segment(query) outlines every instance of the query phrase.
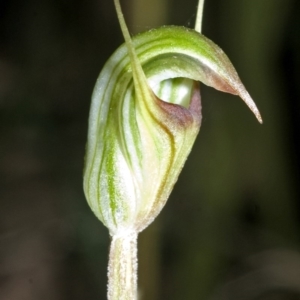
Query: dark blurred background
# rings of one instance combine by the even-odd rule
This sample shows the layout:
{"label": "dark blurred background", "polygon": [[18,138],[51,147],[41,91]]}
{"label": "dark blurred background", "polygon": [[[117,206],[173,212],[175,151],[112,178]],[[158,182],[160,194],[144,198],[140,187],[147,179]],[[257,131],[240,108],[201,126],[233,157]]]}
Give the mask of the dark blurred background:
{"label": "dark blurred background", "polygon": [[[202,86],[203,106],[203,122],[199,137],[168,203],[156,221],[139,236],[139,285],[142,300],[185,299],[243,300],[300,299],[300,260],[299,247],[300,225],[299,179],[300,175],[300,84],[300,1],[293,0],[206,0],[203,29],[204,34],[221,46],[233,62],[245,85],[260,109],[265,123],[261,127],[239,98]],[[117,21],[112,0],[69,1],[65,0],[0,0],[0,286],[0,300],[61,300],[106,299],[106,273],[109,239],[108,232],[88,208],[82,190],[82,171],[90,98],[95,81],[104,63],[117,46],[123,41]],[[134,33],[165,24],[183,25],[193,28],[197,0],[124,0],[122,4],[130,30]]]}

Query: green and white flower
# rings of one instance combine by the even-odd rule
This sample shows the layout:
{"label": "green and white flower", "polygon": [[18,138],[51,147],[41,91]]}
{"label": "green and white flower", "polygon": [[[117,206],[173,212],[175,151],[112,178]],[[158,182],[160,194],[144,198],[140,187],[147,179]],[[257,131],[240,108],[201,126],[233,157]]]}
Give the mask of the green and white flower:
{"label": "green and white flower", "polygon": [[[113,239],[111,249],[111,261],[129,256],[123,267],[110,262],[109,271],[111,275],[120,273],[125,268],[136,268],[136,258],[126,251],[134,252],[130,245],[135,245],[137,234],[149,225],[159,213],[165,204],[193,145],[200,128],[201,120],[201,100],[199,86],[199,81],[218,90],[240,96],[261,123],[261,118],[257,108],[241,82],[233,66],[222,50],[215,44],[197,31],[182,27],[168,26],[148,31],[131,38],[129,34],[120,8],[119,1],[115,0],[118,16],[125,41],[108,60],[100,74],[93,93],[90,113],[88,138],[86,151],[84,175],[84,189],[87,200],[92,210],[108,229]],[[121,276],[125,281],[121,285],[119,277],[119,288],[109,291],[109,299],[134,299],[132,292],[125,293],[126,287],[136,283],[136,279],[126,279],[125,273]],[[119,241],[127,238],[127,245]]]}

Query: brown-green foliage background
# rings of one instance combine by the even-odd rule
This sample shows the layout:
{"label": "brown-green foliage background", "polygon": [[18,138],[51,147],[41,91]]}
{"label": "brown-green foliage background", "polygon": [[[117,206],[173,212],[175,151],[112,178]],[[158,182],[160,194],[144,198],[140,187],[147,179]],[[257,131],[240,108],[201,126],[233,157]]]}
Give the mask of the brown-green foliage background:
{"label": "brown-green foliage background", "polygon": [[[300,299],[299,213],[300,127],[300,90],[299,86],[300,48],[300,1],[294,0],[206,0],[203,32],[223,48],[234,64],[246,86],[260,108],[265,124],[260,126],[242,102],[235,97],[203,87],[203,120],[201,132],[181,176],[167,205],[156,221],[140,236],[140,286],[143,300],[244,299]],[[87,206],[82,190],[82,171],[90,97],[97,76],[107,58],[122,41],[112,0],[1,0],[0,5],[0,284],[0,300],[61,300],[106,299],[106,269],[109,238],[106,230],[95,218]],[[197,0],[123,0],[123,7],[132,33],[165,24],[193,26]]]}

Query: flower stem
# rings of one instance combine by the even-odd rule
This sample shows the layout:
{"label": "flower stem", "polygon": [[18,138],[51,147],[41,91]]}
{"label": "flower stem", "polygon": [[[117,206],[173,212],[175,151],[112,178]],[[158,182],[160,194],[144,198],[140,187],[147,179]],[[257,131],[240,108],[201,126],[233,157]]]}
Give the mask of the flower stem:
{"label": "flower stem", "polygon": [[195,25],[195,30],[199,32],[200,33],[201,33],[202,27],[202,20],[203,12],[204,0],[199,0],[198,4],[196,20]]}
{"label": "flower stem", "polygon": [[112,236],[111,244],[110,249],[108,271],[108,300],[137,300],[137,232],[131,232],[127,234],[120,236]]}

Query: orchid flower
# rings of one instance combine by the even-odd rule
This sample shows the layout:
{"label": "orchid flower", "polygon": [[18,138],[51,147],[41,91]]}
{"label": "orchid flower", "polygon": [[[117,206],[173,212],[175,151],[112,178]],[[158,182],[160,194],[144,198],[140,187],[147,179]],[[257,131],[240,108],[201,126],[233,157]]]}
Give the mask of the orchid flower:
{"label": "orchid flower", "polygon": [[259,122],[262,122],[258,109],[243,85],[230,61],[219,47],[200,33],[203,1],[199,4],[198,15],[195,30],[174,26],[167,26],[145,32],[133,37],[129,33],[121,9],[119,0],[114,0],[118,18],[125,41],[107,61],[99,76],[92,96],[84,172],[84,191],[89,205],[96,216],[108,229],[112,239],[110,250],[108,273],[108,300],[129,300],[137,299],[137,235],[152,222],[164,206],[191,150],[200,128],[201,120],[201,102],[199,81],[218,90],[240,96],[255,115]]}

